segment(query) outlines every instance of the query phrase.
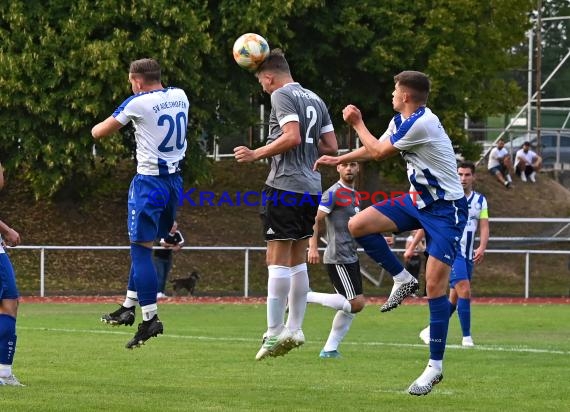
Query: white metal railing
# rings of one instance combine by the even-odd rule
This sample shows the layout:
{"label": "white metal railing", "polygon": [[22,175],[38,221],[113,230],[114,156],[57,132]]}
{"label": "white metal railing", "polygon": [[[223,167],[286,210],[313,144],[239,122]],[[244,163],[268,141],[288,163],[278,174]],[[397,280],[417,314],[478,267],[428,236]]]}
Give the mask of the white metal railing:
{"label": "white metal railing", "polygon": [[[21,245],[9,249],[16,250],[40,250],[40,296],[45,297],[45,255],[47,250],[130,250],[130,246],[73,246]],[[244,251],[244,297],[249,297],[249,251],[265,251],[267,247],[243,246],[185,246],[182,251]],[[525,258],[525,298],[529,298],[530,278],[530,254],[537,254],[570,255],[570,250],[544,250],[522,249],[487,249],[486,253],[520,254],[524,254]],[[568,242],[570,245],[570,237],[557,237],[563,229],[557,232],[555,236],[547,237],[490,237],[489,241],[516,242]],[[523,218],[495,217],[488,220],[491,222],[520,223],[560,223],[570,225],[570,218]],[[402,253],[405,249],[398,249],[394,248],[393,251],[397,253]],[[397,238],[396,241],[405,241],[406,238]],[[161,247],[155,245],[154,249],[160,249]],[[321,252],[325,248],[320,248]],[[364,252],[362,248],[359,252]]]}
{"label": "white metal railing", "polygon": [[[18,246],[10,249],[25,250],[40,250],[40,296],[45,297],[45,255],[47,250],[129,250],[130,246]],[[540,250],[518,249],[487,249],[485,253],[514,254],[523,254],[525,258],[525,298],[529,298],[530,286],[530,255],[534,254],[547,255],[545,254],[558,255],[566,255],[570,256],[570,250]],[[244,251],[244,297],[249,297],[249,251],[265,251],[266,247],[225,246],[215,247],[185,246],[181,251]],[[402,253],[405,249],[392,249],[397,253]],[[358,252],[364,252],[360,248]],[[324,248],[319,249],[324,251]]]}

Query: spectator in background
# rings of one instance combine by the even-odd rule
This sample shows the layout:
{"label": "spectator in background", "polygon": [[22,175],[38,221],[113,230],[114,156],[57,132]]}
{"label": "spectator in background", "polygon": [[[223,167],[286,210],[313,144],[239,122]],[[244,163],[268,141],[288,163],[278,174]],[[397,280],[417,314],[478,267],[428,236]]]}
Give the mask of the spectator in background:
{"label": "spectator in background", "polygon": [[509,172],[512,168],[512,164],[508,150],[504,146],[505,144],[503,139],[499,139],[497,142],[497,147],[493,148],[489,154],[488,167],[489,172],[496,177],[498,181],[502,183],[506,188],[510,188],[512,184],[512,179]]}
{"label": "spectator in background", "polygon": [[515,161],[515,170],[516,174],[520,177],[523,182],[527,182],[527,177],[532,183],[536,183],[536,173],[540,170],[542,163],[542,158],[532,150],[530,148],[530,142],[526,141],[522,144],[522,148],[517,151]]}
{"label": "spectator in background", "polygon": [[173,253],[178,251],[184,246],[184,239],[178,228],[177,222],[175,221],[167,237],[160,239],[160,245],[166,249],[154,249],[153,262],[157,273],[158,285],[158,289],[157,298],[164,298],[168,297],[165,293],[166,282],[167,282],[169,273],[172,268],[173,262]]}

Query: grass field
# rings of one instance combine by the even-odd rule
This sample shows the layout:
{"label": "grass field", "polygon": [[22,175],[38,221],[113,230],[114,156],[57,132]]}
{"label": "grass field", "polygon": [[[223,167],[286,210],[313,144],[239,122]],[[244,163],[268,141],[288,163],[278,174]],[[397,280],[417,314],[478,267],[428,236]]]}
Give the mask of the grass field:
{"label": "grass field", "polygon": [[563,305],[473,305],[473,334],[477,347],[463,350],[457,317],[452,318],[445,361],[444,380],[426,397],[414,397],[407,394],[406,388],[424,369],[429,354],[416,335],[426,322],[429,310],[423,305],[407,305],[384,315],[371,305],[358,315],[345,341],[340,348],[344,358],[323,360],[317,356],[328,334],[333,311],[319,306],[309,306],[304,327],[307,343],[287,356],[258,362],[254,360],[265,325],[265,306],[230,304],[162,304],[159,311],[167,334],[151,339],[144,347],[130,351],[123,347],[135,331],[133,327],[112,328],[99,322],[100,315],[114,309],[112,304],[83,304],[27,303],[21,305],[18,326],[18,345],[14,371],[26,387],[0,387],[0,411],[370,411],[374,410],[405,411],[570,411],[570,345],[570,306]]}

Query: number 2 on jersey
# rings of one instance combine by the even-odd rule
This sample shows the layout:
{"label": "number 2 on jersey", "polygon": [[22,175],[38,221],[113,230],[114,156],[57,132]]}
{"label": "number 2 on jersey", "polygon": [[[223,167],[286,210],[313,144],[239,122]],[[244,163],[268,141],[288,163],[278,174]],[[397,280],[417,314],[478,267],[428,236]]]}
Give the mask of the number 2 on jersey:
{"label": "number 2 on jersey", "polygon": [[179,150],[183,149],[186,139],[187,118],[184,112],[178,112],[175,119],[171,115],[164,114],[160,116],[157,123],[159,127],[168,124],[168,129],[165,137],[157,148],[164,153],[173,151],[174,148],[171,142],[172,137],[176,134],[175,142],[174,143],[177,149]]}
{"label": "number 2 on jersey", "polygon": [[309,121],[309,125],[307,128],[305,138],[305,142],[308,143],[312,144],[314,142],[313,137],[310,136],[311,132],[315,125],[317,120],[317,112],[314,106],[307,106],[306,111],[306,116]]}

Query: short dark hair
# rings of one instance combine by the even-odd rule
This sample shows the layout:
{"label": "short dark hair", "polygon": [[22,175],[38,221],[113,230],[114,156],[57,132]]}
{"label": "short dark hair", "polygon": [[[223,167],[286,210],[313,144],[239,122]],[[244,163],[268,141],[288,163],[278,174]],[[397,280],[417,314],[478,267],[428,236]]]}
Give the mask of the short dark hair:
{"label": "short dark hair", "polygon": [[530,142],[529,141],[525,141],[522,146],[530,146]]}
{"label": "short dark hair", "polygon": [[288,63],[282,50],[278,48],[273,49],[256,70],[256,75],[264,71],[268,71],[280,73],[290,74],[290,68]]}
{"label": "short dark hair", "polygon": [[130,63],[129,73],[140,76],[142,77],[145,83],[152,83],[161,81],[161,69],[159,63],[155,60],[151,58],[144,58],[142,59],[136,60]]}
{"label": "short dark hair", "polygon": [[472,174],[475,174],[475,165],[473,162],[469,161],[462,161],[458,166],[458,168],[468,168],[471,170]]}
{"label": "short dark hair", "polygon": [[412,98],[416,101],[420,103],[426,103],[427,101],[430,90],[430,81],[427,75],[421,72],[417,71],[403,71],[398,74],[394,76],[394,82],[413,91]]}

